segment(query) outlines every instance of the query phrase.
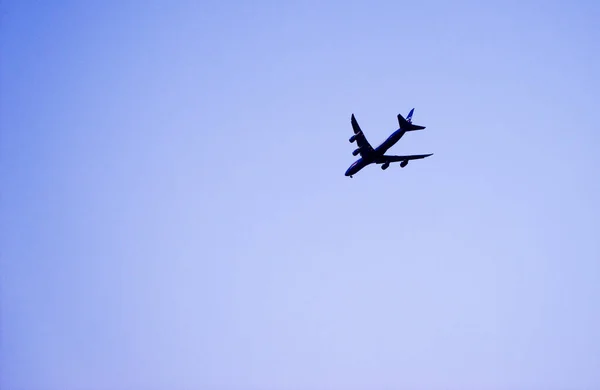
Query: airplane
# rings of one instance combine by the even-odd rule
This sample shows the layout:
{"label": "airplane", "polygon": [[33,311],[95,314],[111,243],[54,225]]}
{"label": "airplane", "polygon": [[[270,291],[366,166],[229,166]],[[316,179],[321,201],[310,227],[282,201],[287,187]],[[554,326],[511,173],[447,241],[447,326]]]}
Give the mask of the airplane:
{"label": "airplane", "polygon": [[351,116],[351,122],[354,133],[349,140],[350,143],[357,142],[358,148],[351,153],[355,156],[359,154],[361,157],[350,166],[344,174],[351,178],[357,173],[365,167],[371,164],[381,164],[381,170],[387,169],[392,162],[401,162],[400,167],[404,168],[410,160],[422,159],[434,154],[429,154],[398,156],[385,155],[386,151],[399,141],[406,132],[425,129],[425,126],[416,125],[412,123],[413,107],[405,119],[401,114],[397,115],[399,125],[399,129],[393,133],[382,143],[377,148],[373,148],[367,140],[358,123],[354,115]]}

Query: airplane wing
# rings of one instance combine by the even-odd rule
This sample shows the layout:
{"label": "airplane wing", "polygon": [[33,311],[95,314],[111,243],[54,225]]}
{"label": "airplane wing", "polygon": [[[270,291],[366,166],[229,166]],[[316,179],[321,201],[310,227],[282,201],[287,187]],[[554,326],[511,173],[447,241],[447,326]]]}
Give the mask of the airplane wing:
{"label": "airplane wing", "polygon": [[433,155],[433,153],[429,154],[414,155],[400,156],[395,156],[385,155],[381,158],[385,162],[395,162],[413,160],[425,158],[429,156]]}
{"label": "airplane wing", "polygon": [[361,157],[364,157],[364,155],[373,152],[373,148],[372,147],[366,138],[359,125],[353,113],[351,117],[351,122],[354,133],[353,139],[355,139],[360,150]]}

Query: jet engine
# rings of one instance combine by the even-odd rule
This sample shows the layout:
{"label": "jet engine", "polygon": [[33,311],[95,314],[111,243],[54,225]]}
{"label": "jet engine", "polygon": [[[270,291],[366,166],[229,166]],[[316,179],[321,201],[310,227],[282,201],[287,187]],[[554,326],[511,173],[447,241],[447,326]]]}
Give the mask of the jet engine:
{"label": "jet engine", "polygon": [[354,135],[349,138],[349,142],[351,143],[355,142],[356,138],[356,135]]}
{"label": "jet engine", "polygon": [[352,153],[354,155],[352,156],[357,156],[360,152],[360,148],[355,149]]}
{"label": "jet engine", "polygon": [[408,163],[409,161],[407,160],[405,160],[400,163],[400,167],[404,168]]}
{"label": "jet engine", "polygon": [[388,168],[389,166],[389,162],[385,162],[387,163],[382,164],[381,169],[384,170]]}

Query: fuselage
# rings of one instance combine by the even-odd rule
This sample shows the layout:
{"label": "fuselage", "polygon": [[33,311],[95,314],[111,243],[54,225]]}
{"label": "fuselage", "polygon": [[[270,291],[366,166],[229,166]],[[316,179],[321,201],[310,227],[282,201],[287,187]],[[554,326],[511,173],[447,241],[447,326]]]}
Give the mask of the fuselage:
{"label": "fuselage", "polygon": [[398,129],[393,133],[381,144],[376,148],[375,149],[376,154],[382,156],[389,149],[399,141],[405,133],[407,131],[400,129]]}
{"label": "fuselage", "polygon": [[349,167],[344,176],[351,176],[355,174],[365,167],[370,164],[379,162],[384,154],[401,139],[404,134],[405,134],[406,130],[398,129],[393,133],[382,143],[378,147],[374,149],[372,153],[366,153]]}

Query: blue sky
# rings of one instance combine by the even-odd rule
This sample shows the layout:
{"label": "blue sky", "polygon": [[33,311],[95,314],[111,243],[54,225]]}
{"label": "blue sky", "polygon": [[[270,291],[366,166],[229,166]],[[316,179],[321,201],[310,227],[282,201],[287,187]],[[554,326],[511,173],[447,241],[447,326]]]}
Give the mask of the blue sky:
{"label": "blue sky", "polygon": [[[594,1],[411,2],[143,1],[67,2],[4,1],[0,6],[0,81],[1,267],[0,388],[9,390],[134,389],[545,389],[590,389],[600,387],[600,205],[598,137],[600,6]],[[343,176],[352,161],[350,114],[354,113],[370,141],[376,145],[397,128],[396,115],[415,107],[414,121],[428,129],[406,135],[391,151],[397,154],[435,153],[402,169],[367,167],[352,179]]]}

